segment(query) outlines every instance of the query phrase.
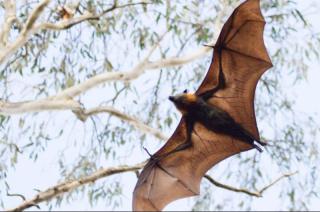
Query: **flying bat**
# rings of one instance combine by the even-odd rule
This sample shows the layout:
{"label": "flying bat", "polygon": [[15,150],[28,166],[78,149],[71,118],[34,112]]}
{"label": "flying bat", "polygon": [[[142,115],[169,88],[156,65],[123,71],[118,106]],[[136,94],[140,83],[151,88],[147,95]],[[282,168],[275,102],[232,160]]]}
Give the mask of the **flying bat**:
{"label": "flying bat", "polygon": [[262,152],[261,146],[267,145],[260,138],[256,122],[254,108],[254,96],[257,83],[263,73],[272,66],[271,62],[264,44],[263,35],[265,22],[261,13],[259,0],[247,0],[234,10],[232,14],[224,25],[214,47],[213,58],[208,71],[202,83],[194,94],[186,92],[169,98],[175,105],[178,110],[182,113],[182,117],[175,131],[166,144],[151,157],[141,173],[133,193],[133,211],[158,211],[163,209],[166,205],[175,200],[190,196],[198,195],[200,190],[200,181],[207,171],[219,162],[235,154],[255,148]]}

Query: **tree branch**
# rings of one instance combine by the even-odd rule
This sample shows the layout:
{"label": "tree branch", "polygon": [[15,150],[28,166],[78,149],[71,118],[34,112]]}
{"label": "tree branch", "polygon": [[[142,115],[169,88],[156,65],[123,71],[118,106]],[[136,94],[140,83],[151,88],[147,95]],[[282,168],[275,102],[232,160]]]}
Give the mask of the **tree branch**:
{"label": "tree branch", "polygon": [[[174,66],[181,65],[188,63],[203,56],[212,49],[209,47],[202,47],[192,53],[178,58],[174,57],[165,59],[161,59],[153,62],[148,62],[148,59],[153,51],[154,51],[157,45],[155,45],[150,51],[147,56],[137,65],[129,71],[109,72],[103,73],[92,77],[81,83],[68,88],[58,93],[54,96],[48,97],[47,99],[34,101],[35,105],[44,102],[54,104],[50,102],[45,102],[48,100],[63,100],[67,99],[69,100],[76,96],[77,96],[100,84],[107,82],[114,81],[128,81],[133,80],[137,78],[144,73],[147,69],[157,69]],[[9,103],[6,105],[0,101],[0,113],[6,115],[14,113],[20,113],[27,112],[36,111],[36,108],[30,107],[25,107],[24,110],[17,110],[10,112],[5,109],[9,109],[11,105]],[[14,104],[24,104],[24,105],[28,102],[23,102],[19,103]],[[64,109],[72,109],[68,107]],[[31,103],[31,101],[27,103]]]}
{"label": "tree branch", "polygon": [[67,29],[77,24],[79,24],[85,21],[90,20],[97,20],[100,18],[96,15],[92,15],[94,14],[87,13],[78,17],[76,17],[66,20],[59,21],[58,23],[54,23],[48,22],[42,23],[36,26],[36,31],[45,30],[62,30]]}
{"label": "tree branch", "polygon": [[[100,84],[110,81],[129,81],[137,78],[141,75],[147,70],[157,69],[162,68],[186,64],[194,60],[203,56],[212,49],[208,47],[202,47],[192,53],[179,58],[175,57],[165,59],[161,59],[153,62],[147,62],[151,54],[155,49],[156,45],[150,52],[146,58],[132,69],[128,71],[108,72],[94,76],[90,78],[84,82],[66,89],[58,94],[53,98],[60,99],[72,98]],[[79,23],[83,21],[93,17],[89,13],[86,16],[75,18],[71,20],[64,21],[58,25],[53,25],[49,23],[43,23],[38,27],[34,27],[29,34],[34,34],[38,28],[52,27],[53,28],[63,28],[67,27],[71,24]],[[16,49],[23,45],[27,42],[29,36],[19,36],[13,45],[10,46],[10,48],[6,48],[0,55],[0,65],[3,61],[3,60],[13,53]],[[140,4],[146,4],[145,2],[123,5],[121,7]],[[29,25],[33,24],[35,20],[34,18],[29,18]],[[36,8],[42,8],[42,5],[40,5]],[[33,11],[40,11],[40,9],[36,9]],[[110,9],[103,12],[113,10]],[[36,15],[31,15],[34,17]],[[32,14],[36,14],[35,12]],[[26,29],[29,27],[25,27]],[[116,7],[119,8],[120,6]]]}
{"label": "tree branch", "polygon": [[1,28],[2,29],[0,33],[0,48],[2,48],[7,45],[8,39],[12,25],[16,19],[16,5],[15,1],[11,0],[4,1],[5,14],[4,21],[4,22]]}
{"label": "tree branch", "polygon": [[5,102],[1,100],[0,101],[0,114],[5,115],[9,115],[22,113],[31,112],[37,112],[51,110],[76,110],[80,108],[81,107],[79,103],[71,99],[59,99],[57,100],[45,99],[43,100],[32,101],[16,102],[17,103]]}
{"label": "tree branch", "polygon": [[27,20],[26,24],[23,27],[20,34],[18,36],[14,42],[7,45],[0,51],[0,64],[1,64],[8,58],[13,54],[15,53],[17,49],[24,45],[29,39],[31,35],[36,34],[37,30],[34,26],[35,23],[43,11],[45,7],[49,4],[50,0],[44,0],[38,4],[32,12]]}
{"label": "tree branch", "polygon": [[103,11],[99,16],[101,16],[105,14],[114,10],[123,8],[131,6],[139,5],[143,5],[152,4],[152,2],[147,2],[141,1],[143,2],[130,3],[121,5],[117,5],[115,0],[115,4],[111,7],[110,8]]}
{"label": "tree branch", "polygon": [[208,47],[202,47],[190,54],[179,58],[174,57],[172,58],[163,59],[153,62],[148,62],[148,59],[158,46],[160,41],[164,35],[163,35],[157,44],[152,48],[144,59],[130,71],[126,72],[107,72],[93,77],[84,82],[66,89],[63,91],[55,95],[42,100],[30,101],[11,103],[5,102],[0,100],[0,114],[5,115],[9,115],[28,112],[37,112],[49,110],[72,110],[77,114],[79,119],[83,121],[89,116],[95,114],[103,112],[107,112],[124,120],[127,121],[135,127],[145,132],[149,133],[162,140],[166,140],[168,138],[159,131],[148,126],[135,118],[122,113],[110,107],[98,107],[84,112],[83,109],[79,103],[73,100],[74,97],[102,83],[115,80],[122,81],[127,81],[132,80],[138,77],[148,69],[155,69],[184,64],[192,61],[206,54],[212,48]]}
{"label": "tree branch", "polygon": [[53,198],[61,195],[67,192],[69,192],[81,186],[85,185],[89,183],[94,183],[95,181],[105,177],[110,176],[116,174],[127,172],[136,171],[142,168],[146,163],[147,162],[143,162],[132,166],[126,166],[126,165],[115,167],[107,168],[99,170],[88,176],[82,178],[78,180],[67,181],[57,185],[49,188],[46,190],[42,192],[40,192],[31,199],[25,201],[20,205],[12,209],[7,210],[9,211],[21,211],[36,205],[42,202],[47,201]]}
{"label": "tree branch", "polygon": [[283,175],[279,177],[268,185],[262,188],[259,192],[261,195],[261,197],[263,192],[264,192],[271,187],[281,180],[285,178],[291,177],[292,176],[298,173],[298,171],[296,171],[292,173],[288,173]]}
{"label": "tree branch", "polygon": [[5,102],[0,100],[0,115],[9,115],[22,113],[29,112],[37,112],[55,110],[72,110],[81,121],[85,121],[90,116],[95,115],[101,113],[108,113],[119,118],[120,119],[127,122],[143,132],[154,135],[157,138],[161,140],[166,140],[169,138],[162,133],[162,132],[147,125],[142,122],[135,117],[126,114],[112,107],[106,106],[97,107],[87,110],[83,109],[79,102],[75,101],[71,99],[65,99],[59,100],[61,99],[47,98],[49,99],[34,101],[17,102],[15,103]]}
{"label": "tree branch", "polygon": [[80,120],[85,121],[89,116],[94,115],[101,113],[108,113],[121,119],[122,120],[127,121],[127,122],[143,132],[148,133],[153,135],[157,138],[161,140],[166,140],[169,138],[168,137],[164,135],[161,131],[148,126],[141,121],[139,121],[136,117],[130,116],[119,111],[112,107],[104,106],[100,107],[96,107],[88,110],[80,110],[74,111],[74,112]]}
{"label": "tree branch", "polygon": [[[128,122],[137,128],[145,132],[151,133],[156,137],[162,140],[168,139],[161,132],[146,125],[139,121],[135,118],[122,113],[114,108],[108,107],[98,107],[88,111],[84,111],[80,104],[72,99],[73,95],[69,95],[70,92],[64,92],[67,90],[73,92],[80,94],[84,91],[78,90],[79,87],[72,87],[67,89],[59,94],[47,98],[43,100],[21,102],[11,103],[5,102],[0,100],[0,114],[7,115],[28,112],[34,112],[46,110],[63,110],[70,109],[74,111],[74,112],[80,120],[85,121],[88,116],[91,115],[103,112],[107,112],[120,118]],[[159,40],[151,49],[145,58],[134,68],[133,72],[139,75],[138,72],[141,71],[143,66],[148,63],[149,58],[159,45],[160,41],[162,40],[166,33],[164,33],[159,39]]]}
{"label": "tree branch", "polygon": [[[181,57],[173,57],[164,59],[160,59],[156,61],[150,62],[144,61],[144,63],[140,63],[132,69],[128,71],[108,72],[103,73],[92,77],[85,81],[79,84],[73,86],[63,91],[57,95],[58,98],[62,98],[67,96],[70,97],[74,97],[79,95],[100,84],[112,81],[129,81],[133,80],[137,78],[141,75],[147,70],[151,70],[155,69],[166,68],[186,64],[194,60],[202,57],[212,50],[212,48],[204,46],[196,50],[189,54],[185,55]],[[213,41],[215,41],[222,26],[222,20],[225,15],[225,10],[223,10],[217,15],[217,19],[214,26],[215,30],[214,37]],[[213,42],[210,42],[209,45],[213,44]],[[111,11],[114,6],[109,9]]]}
{"label": "tree branch", "polygon": [[224,184],[221,183],[213,179],[211,176],[207,175],[204,176],[209,182],[218,187],[235,192],[243,193],[248,195],[251,196],[258,197],[262,197],[263,193],[268,189],[274,185],[281,180],[281,179],[290,177],[298,173],[298,171],[295,172],[286,174],[285,174],[281,176],[272,182],[268,185],[264,187],[258,191],[250,191],[247,189],[241,188],[237,188]]}
{"label": "tree branch", "polygon": [[[26,200],[20,205],[12,209],[7,210],[9,211],[19,211],[35,206],[41,202],[48,201],[65,193],[70,192],[79,187],[91,183],[93,183],[98,180],[111,175],[127,172],[131,172],[131,171],[135,172],[139,170],[145,166],[146,162],[142,162],[135,165],[131,166],[124,165],[115,167],[101,169],[95,172],[88,176],[82,178],[78,180],[67,181],[51,187],[42,192],[40,192],[31,199],[30,200]],[[252,192],[245,189],[241,189],[235,188],[231,186],[223,184],[215,180],[208,175],[204,175],[206,179],[213,184],[217,186],[231,191],[244,193],[248,195],[258,197],[262,197],[262,193],[279,181],[284,178],[289,177],[297,173],[298,172],[291,173],[285,174],[274,181],[257,192]]]}
{"label": "tree branch", "polygon": [[131,3],[117,6],[117,4],[99,14],[93,14],[87,13],[78,17],[75,17],[68,20],[64,20],[57,23],[52,23],[48,22],[37,24],[35,24],[37,20],[43,11],[45,7],[49,4],[51,0],[44,0],[38,4],[30,15],[28,19],[21,32],[15,41],[9,45],[6,46],[0,53],[0,65],[8,58],[13,54],[14,54],[16,50],[24,45],[28,41],[31,36],[37,33],[42,30],[46,29],[57,30],[62,30],[67,29],[75,25],[83,22],[83,21],[99,19],[100,18],[107,13],[117,9],[136,5],[140,5],[151,4],[151,2],[143,2]]}
{"label": "tree branch", "polygon": [[52,0],[44,0],[36,6],[29,17],[28,17],[27,21],[22,30],[20,34],[20,36],[28,36],[26,35],[30,32],[34,25],[37,19],[38,19],[45,8],[50,2]]}
{"label": "tree branch", "polygon": [[74,97],[79,95],[100,84],[112,81],[129,81],[133,80],[137,78],[141,75],[147,70],[157,69],[171,67],[186,64],[207,54],[211,49],[210,47],[202,47],[192,53],[186,55],[178,58],[174,57],[162,59],[152,62],[143,61],[137,65],[132,69],[128,71],[111,72],[107,72],[100,74],[94,76],[79,84],[73,86],[64,90],[56,95],[57,98]]}

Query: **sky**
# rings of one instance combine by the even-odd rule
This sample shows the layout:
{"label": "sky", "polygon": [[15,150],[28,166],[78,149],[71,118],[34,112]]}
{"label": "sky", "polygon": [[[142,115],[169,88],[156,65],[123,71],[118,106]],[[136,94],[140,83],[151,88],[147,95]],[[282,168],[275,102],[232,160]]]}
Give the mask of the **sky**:
{"label": "sky", "polygon": [[[56,154],[54,154],[60,147],[52,145],[50,148],[52,148],[51,154],[46,156],[47,160],[34,162],[26,158],[20,158],[20,162],[15,169],[9,172],[8,179],[9,184],[14,185],[13,191],[18,191],[30,199],[37,192],[33,190],[35,184],[39,188],[44,189],[56,184],[60,176],[55,164],[56,160]],[[320,61],[315,61],[310,64],[310,68],[308,72],[308,78],[306,83],[299,84],[291,89],[290,94],[296,96],[296,108],[300,111],[307,114],[314,113],[318,123],[320,123],[320,116],[319,112],[320,106],[320,100],[318,92],[320,92],[320,85],[319,81],[320,77],[320,73],[319,69],[320,65]],[[266,192],[265,198],[257,199],[253,201],[253,209],[277,210],[278,206],[281,205],[281,200],[277,199],[273,194],[278,191],[278,187],[276,185]],[[129,173],[122,176],[129,184],[124,188],[123,207],[124,210],[131,210],[131,193],[135,184],[136,179],[133,173]],[[69,203],[71,204],[64,204],[56,209],[63,210],[71,210],[75,209],[82,210],[88,210],[92,208],[88,203],[88,201],[79,200]],[[179,200],[169,205],[165,210],[175,210],[178,208],[182,210],[187,210],[191,208],[188,200]],[[319,14],[310,14],[311,19],[318,32],[320,32],[320,19]],[[20,199],[10,197],[6,199],[6,206],[10,208],[20,203]],[[320,9],[320,1],[318,0],[300,1],[299,6],[303,8],[306,3],[314,2],[315,7]],[[104,203],[100,202],[94,207],[98,210],[102,210],[106,209]],[[311,209],[320,209],[320,202],[312,202]],[[227,191],[217,188],[215,191],[222,195],[229,194]],[[145,158],[146,156],[141,155],[141,158]],[[242,194],[235,194],[232,196],[240,195]],[[139,158],[137,162],[142,160]],[[42,167],[40,168],[33,168],[35,167]]]}

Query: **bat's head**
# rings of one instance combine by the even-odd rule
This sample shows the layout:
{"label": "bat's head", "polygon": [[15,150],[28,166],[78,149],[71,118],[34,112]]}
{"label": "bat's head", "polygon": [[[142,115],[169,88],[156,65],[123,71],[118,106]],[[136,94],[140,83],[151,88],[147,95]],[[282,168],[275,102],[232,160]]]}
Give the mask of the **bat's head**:
{"label": "bat's head", "polygon": [[193,105],[198,101],[198,97],[194,94],[190,93],[189,94],[187,90],[183,90],[185,91],[181,94],[180,94],[173,96],[169,96],[169,100],[173,102],[178,110],[183,114],[185,114],[189,111],[192,106]]}

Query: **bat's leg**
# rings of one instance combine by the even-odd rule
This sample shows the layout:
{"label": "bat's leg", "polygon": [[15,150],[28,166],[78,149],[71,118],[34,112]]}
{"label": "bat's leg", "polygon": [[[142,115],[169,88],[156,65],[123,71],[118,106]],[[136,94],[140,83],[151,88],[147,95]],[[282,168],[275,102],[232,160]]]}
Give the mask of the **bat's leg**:
{"label": "bat's leg", "polygon": [[186,126],[186,135],[187,137],[185,142],[177,146],[173,151],[169,152],[169,154],[170,154],[184,150],[192,146],[192,140],[191,138],[194,126],[194,121],[191,117],[187,116],[183,118],[185,118]]}
{"label": "bat's leg", "polygon": [[257,145],[253,143],[254,144],[252,144],[255,149],[257,149],[260,153],[264,151]]}
{"label": "bat's leg", "polygon": [[264,142],[256,139],[256,137],[255,139],[253,135],[252,137],[252,134],[246,130],[240,125],[240,126],[242,129],[243,133],[251,139],[252,139],[252,145],[260,152],[262,152],[262,149],[258,146],[255,144],[254,145],[254,141],[255,141],[262,146],[266,146],[268,144]]}
{"label": "bat's leg", "polygon": [[160,160],[172,154],[186,149],[192,146],[192,142],[191,137],[194,125],[194,121],[189,117],[185,117],[186,124],[186,128],[187,138],[185,142],[179,145],[174,149],[173,150],[162,155],[157,156],[151,155],[147,149],[145,148],[144,148],[147,153],[150,157],[150,161],[151,161],[161,169],[169,174],[159,163]]}
{"label": "bat's leg", "polygon": [[267,144],[267,143],[259,140],[255,140],[256,142],[263,146],[266,146]]}
{"label": "bat's leg", "polygon": [[159,161],[160,160],[174,153],[187,149],[192,146],[192,142],[191,137],[194,125],[194,120],[191,118],[187,116],[188,117],[183,117],[185,118],[186,126],[186,133],[187,137],[185,142],[180,144],[176,148],[171,151],[159,156],[151,158],[151,159]]}

